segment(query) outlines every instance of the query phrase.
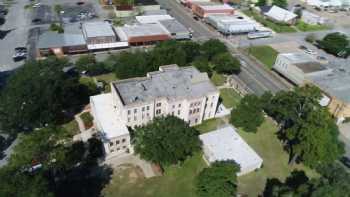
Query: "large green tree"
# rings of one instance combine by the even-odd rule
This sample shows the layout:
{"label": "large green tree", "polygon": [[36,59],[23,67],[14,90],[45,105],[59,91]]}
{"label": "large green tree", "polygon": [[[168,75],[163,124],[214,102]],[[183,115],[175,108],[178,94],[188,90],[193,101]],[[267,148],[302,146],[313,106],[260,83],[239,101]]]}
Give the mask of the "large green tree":
{"label": "large green tree", "polygon": [[349,40],[346,35],[338,32],[334,32],[336,33],[331,33],[326,35],[322,40],[318,40],[317,42],[319,46],[325,50],[325,51],[334,55],[342,55],[345,57],[347,57],[350,53]]}
{"label": "large green tree", "polygon": [[196,190],[199,197],[231,197],[236,195],[237,187],[237,174],[240,170],[240,166],[233,161],[221,161],[213,163],[210,167],[204,169],[197,175],[196,180]]}
{"label": "large green tree", "polygon": [[179,42],[172,40],[170,41],[162,42],[157,45],[151,52],[152,64],[157,66],[158,67],[163,65],[176,64],[180,66],[185,66],[187,63],[187,56],[186,52],[188,52],[189,51],[184,51],[181,46],[180,42]]}
{"label": "large green tree", "polygon": [[322,165],[331,163],[339,157],[344,152],[344,148],[342,144],[338,139],[338,128],[331,115],[325,107],[320,106],[319,101],[322,97],[319,88],[312,86],[306,86],[304,87],[298,88],[294,91],[287,91],[279,92],[269,100],[265,98],[265,104],[264,106],[265,112],[275,119],[281,126],[279,133],[280,139],[283,140],[290,155],[290,162],[302,161],[307,165],[313,168]]}
{"label": "large green tree", "polygon": [[227,52],[228,50],[225,44],[219,40],[217,39],[211,39],[205,42],[201,45],[201,51],[202,55],[208,59],[210,61],[211,61],[213,57],[219,54]]}
{"label": "large green tree", "polygon": [[237,127],[242,127],[245,131],[250,132],[256,132],[258,127],[263,123],[264,119],[264,117],[262,109],[262,103],[259,97],[255,95],[246,95],[241,99],[240,103],[237,107],[237,108],[232,110],[231,113],[231,123]]}
{"label": "large green tree", "polygon": [[0,127],[6,132],[16,132],[46,126],[44,125],[59,122],[66,110],[78,107],[85,101],[87,103],[88,93],[84,86],[80,84],[77,76],[68,75],[62,71],[63,67],[68,65],[68,61],[54,58],[49,58],[44,60],[28,62],[14,73],[9,79],[6,86],[0,93]]}
{"label": "large green tree", "polygon": [[191,155],[200,149],[200,142],[198,136],[198,131],[192,127],[182,120],[176,117],[172,116],[168,116],[164,117],[157,117],[151,122],[144,126],[140,127],[136,127],[135,130],[132,142],[133,143],[135,152],[141,155],[141,157],[147,160],[164,165],[174,164],[178,162],[186,159],[186,157]]}
{"label": "large green tree", "polygon": [[231,55],[231,54],[227,52],[225,53],[221,53],[214,56],[212,60],[212,64],[214,65],[214,69],[217,73],[230,74],[236,74],[240,72],[240,65],[241,67],[239,60]]}

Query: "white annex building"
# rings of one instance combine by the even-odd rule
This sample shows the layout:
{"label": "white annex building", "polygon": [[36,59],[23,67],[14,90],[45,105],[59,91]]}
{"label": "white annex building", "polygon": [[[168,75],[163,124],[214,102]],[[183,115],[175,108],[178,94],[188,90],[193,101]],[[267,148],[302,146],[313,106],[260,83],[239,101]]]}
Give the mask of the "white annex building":
{"label": "white annex building", "polygon": [[202,142],[202,147],[204,154],[204,158],[207,163],[210,164],[216,161],[220,161],[233,160],[240,165],[241,171],[236,175],[240,176],[248,173],[256,169],[261,168],[263,161],[261,157],[245,142],[235,130],[233,126],[230,125],[201,135],[199,137]]}
{"label": "white annex building", "polygon": [[176,65],[169,65],[165,66],[161,66],[158,71],[148,73],[146,77],[140,77],[116,81],[111,83],[111,93],[94,96],[90,97],[91,110],[97,130],[101,133],[107,157],[113,155],[133,152],[127,127],[132,127],[144,125],[158,116],[172,115],[184,120],[191,126],[199,124],[204,120],[214,118],[216,111],[219,98],[219,92],[215,85],[209,79],[207,73],[202,73],[192,66],[186,67],[179,67]]}

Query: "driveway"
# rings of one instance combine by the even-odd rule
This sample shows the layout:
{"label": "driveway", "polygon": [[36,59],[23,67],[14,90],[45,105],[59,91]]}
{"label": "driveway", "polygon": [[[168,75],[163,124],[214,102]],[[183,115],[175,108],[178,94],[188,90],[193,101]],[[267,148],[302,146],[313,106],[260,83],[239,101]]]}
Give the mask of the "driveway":
{"label": "driveway", "polygon": [[138,156],[127,154],[128,155],[124,155],[108,158],[104,163],[111,166],[112,168],[116,168],[121,165],[126,164],[131,164],[137,166],[141,168],[143,172],[145,177],[148,178],[156,176],[156,175],[153,170],[151,164],[139,158],[139,156]]}

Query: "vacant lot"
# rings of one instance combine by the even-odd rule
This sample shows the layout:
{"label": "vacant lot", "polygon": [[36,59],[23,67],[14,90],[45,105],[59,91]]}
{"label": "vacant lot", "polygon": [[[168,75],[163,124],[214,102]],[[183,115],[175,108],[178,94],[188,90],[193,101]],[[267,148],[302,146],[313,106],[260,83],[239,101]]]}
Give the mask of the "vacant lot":
{"label": "vacant lot", "polygon": [[269,46],[254,46],[247,49],[247,52],[252,55],[256,58],[268,68],[271,69],[273,66],[277,57],[278,53],[276,50]]}
{"label": "vacant lot", "polygon": [[164,168],[165,172],[163,176],[146,179],[142,177],[137,176],[137,170],[133,169],[127,169],[115,172],[112,179],[110,184],[103,190],[103,196],[110,197],[114,197],[118,196],[123,197],[195,197],[194,177],[206,166],[203,160],[201,154],[197,154],[192,157],[188,159],[181,165],[176,165]]}
{"label": "vacant lot", "polygon": [[252,172],[246,175],[239,177],[239,184],[238,189],[240,193],[246,194],[249,196],[258,196],[258,194],[261,194],[264,189],[267,178],[277,178],[282,181],[295,169],[304,170],[309,177],[314,177],[318,175],[313,171],[301,164],[295,165],[288,165],[288,154],[283,149],[282,145],[278,139],[276,135],[277,127],[271,119],[267,118],[265,122],[262,124],[257,133],[250,133],[242,131],[239,131],[239,133],[245,140],[258,154],[263,160],[263,168],[256,172]]}
{"label": "vacant lot", "polygon": [[314,31],[318,31],[330,29],[331,28],[325,25],[313,25],[307,24],[302,21],[298,21],[296,25],[296,28],[300,31],[307,32]]}

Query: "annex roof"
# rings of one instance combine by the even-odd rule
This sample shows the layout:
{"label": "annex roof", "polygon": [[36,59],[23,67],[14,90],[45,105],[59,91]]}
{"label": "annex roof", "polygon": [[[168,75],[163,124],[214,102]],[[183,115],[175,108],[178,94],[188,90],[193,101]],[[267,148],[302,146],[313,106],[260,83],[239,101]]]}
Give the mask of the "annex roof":
{"label": "annex roof", "polygon": [[72,34],[62,33],[62,34],[54,32],[47,31],[40,35],[39,38],[37,46],[37,48],[54,48],[58,47],[71,46],[86,45],[86,42],[82,34]]}
{"label": "annex roof", "polygon": [[206,73],[200,73],[196,68],[191,66],[187,67],[179,67],[176,65],[170,65],[166,66],[161,66],[159,71],[152,72],[147,74],[147,77],[135,78],[113,82],[113,86],[118,93],[124,105],[140,102],[144,102],[153,101],[154,99],[164,97],[170,100],[180,98],[200,97],[209,93],[218,91],[216,87],[211,82]]}
{"label": "annex roof", "polygon": [[130,26],[126,25],[121,27],[117,27],[116,30],[117,33],[121,40],[126,40],[131,37],[151,36],[160,35],[168,35],[168,33],[166,29],[164,27],[157,23],[158,24],[135,24]]}
{"label": "annex roof", "polygon": [[174,18],[169,15],[145,15],[141,16],[136,16],[136,19],[139,23],[144,24],[152,23],[156,23],[162,20],[167,20],[172,19]]}
{"label": "annex roof", "polygon": [[233,160],[241,166],[241,169],[244,169],[250,166],[254,166],[259,163],[261,164],[263,160],[241,137],[236,131],[233,126],[230,125],[201,135],[199,137],[203,144],[204,149],[209,150],[209,155],[206,155],[209,162],[231,160]]}

